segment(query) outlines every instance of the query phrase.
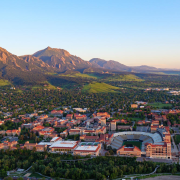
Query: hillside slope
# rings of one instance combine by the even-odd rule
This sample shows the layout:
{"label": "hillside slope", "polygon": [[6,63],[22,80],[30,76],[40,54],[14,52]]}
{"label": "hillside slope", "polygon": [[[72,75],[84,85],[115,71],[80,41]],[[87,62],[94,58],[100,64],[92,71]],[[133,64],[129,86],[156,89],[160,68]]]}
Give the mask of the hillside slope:
{"label": "hillside slope", "polygon": [[111,92],[112,93],[118,92],[119,88],[105,83],[92,82],[94,83],[91,83],[87,85],[84,86],[82,90],[82,92],[95,93],[107,93]]}
{"label": "hillside slope", "polygon": [[6,50],[2,48],[0,48],[0,74],[1,78],[9,80],[14,83],[21,84],[27,83],[27,84],[31,83],[30,84],[43,81],[45,80],[45,76],[44,78],[43,73],[47,71],[47,70],[50,71],[49,66],[46,64],[41,60],[31,60],[31,58],[26,56],[20,57],[17,56],[12,54]]}

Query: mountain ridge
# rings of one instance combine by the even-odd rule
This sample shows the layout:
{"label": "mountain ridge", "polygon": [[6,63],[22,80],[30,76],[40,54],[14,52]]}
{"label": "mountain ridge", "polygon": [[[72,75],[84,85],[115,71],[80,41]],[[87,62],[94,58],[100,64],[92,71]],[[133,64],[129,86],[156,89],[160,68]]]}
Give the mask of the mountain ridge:
{"label": "mountain ridge", "polygon": [[131,70],[129,68],[129,67],[116,61],[112,60],[107,61],[103,59],[98,58],[94,58],[90,60],[91,63],[101,66],[102,68],[114,70],[127,71]]}
{"label": "mountain ridge", "polygon": [[37,57],[52,67],[59,70],[60,71],[73,70],[87,68],[94,66],[88,61],[86,61],[82,59],[79,57],[72,55],[67,51],[63,49],[52,48],[48,46],[48,47],[33,54],[33,56]]}
{"label": "mountain ridge", "polygon": [[[19,56],[13,54],[9,52],[4,48],[0,47],[0,77],[15,82],[22,84],[26,82],[34,83],[38,81],[39,82],[48,80],[47,78],[53,79],[55,74],[63,73],[67,71],[78,71],[82,73],[91,73],[93,72],[102,74],[125,73],[150,73],[164,70],[158,68],[144,65],[140,66],[127,66],[116,61],[112,60],[107,61],[103,59],[98,58],[94,58],[89,61],[84,60],[79,57],[72,55],[67,51],[63,49],[52,48],[48,46],[47,48],[38,51],[31,55],[27,55]],[[64,80],[59,80],[56,75],[56,80],[57,78],[59,82]]]}

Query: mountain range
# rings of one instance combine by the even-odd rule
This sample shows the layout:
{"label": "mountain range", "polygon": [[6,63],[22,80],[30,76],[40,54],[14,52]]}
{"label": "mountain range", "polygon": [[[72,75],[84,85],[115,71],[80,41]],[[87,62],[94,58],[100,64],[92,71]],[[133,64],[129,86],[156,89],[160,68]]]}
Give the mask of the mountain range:
{"label": "mountain range", "polygon": [[117,71],[142,73],[147,73],[153,71],[158,72],[156,71],[161,71],[164,69],[160,69],[153,67],[142,65],[144,66],[137,66],[133,67],[127,66],[116,61],[112,60],[107,61],[99,58],[94,58],[89,61],[84,60],[79,57],[72,55],[67,51],[63,49],[60,49],[48,47],[42,50],[38,51],[31,55],[17,56],[0,47],[0,77],[8,79],[17,81],[21,81],[23,75],[27,79],[32,79],[34,78],[39,81],[45,80],[45,74],[56,73],[61,73],[65,72],[69,70],[73,70],[81,72],[88,71]]}

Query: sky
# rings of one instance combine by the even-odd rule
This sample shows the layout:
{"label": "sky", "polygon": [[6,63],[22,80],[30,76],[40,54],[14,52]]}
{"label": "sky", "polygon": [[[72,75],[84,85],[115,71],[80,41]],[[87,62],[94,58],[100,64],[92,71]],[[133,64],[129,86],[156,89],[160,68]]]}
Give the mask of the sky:
{"label": "sky", "polygon": [[44,49],[48,46],[67,50],[72,54],[80,57],[85,60],[89,60],[93,58],[99,58],[107,60],[114,60],[126,65],[132,66],[147,65],[166,68],[180,68],[180,0],[28,0],[0,0],[0,46],[12,53],[18,55],[32,54],[39,50]]}

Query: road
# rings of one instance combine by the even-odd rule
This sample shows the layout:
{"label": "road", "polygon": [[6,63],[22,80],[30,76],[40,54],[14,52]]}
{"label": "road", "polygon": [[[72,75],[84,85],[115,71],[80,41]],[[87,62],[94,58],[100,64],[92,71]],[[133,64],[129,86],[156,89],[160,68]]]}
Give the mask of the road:
{"label": "road", "polygon": [[172,160],[170,159],[161,159],[147,158],[143,157],[139,157],[138,156],[137,161],[143,162],[142,161],[146,160],[147,161],[160,162],[170,164],[172,163]]}
{"label": "road", "polygon": [[173,136],[175,135],[171,135],[172,143],[173,147],[171,147],[171,152],[174,153],[178,154],[178,152],[179,152],[177,147],[174,141],[174,140]]}
{"label": "road", "polygon": [[179,127],[171,127],[171,129],[173,129],[175,133],[173,134],[180,134]]}
{"label": "road", "polygon": [[[138,177],[142,176],[146,176],[154,174],[160,166],[158,164],[154,171],[148,174],[143,174],[139,175],[139,174],[130,175],[126,175],[122,178],[129,178],[133,179],[138,176]],[[135,177],[132,177],[133,176]]]}

